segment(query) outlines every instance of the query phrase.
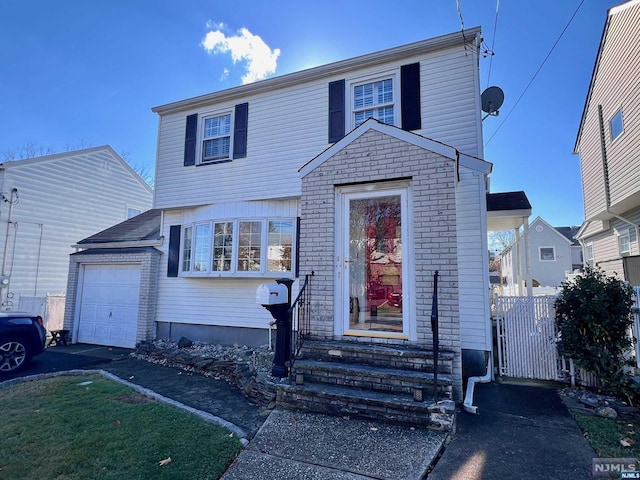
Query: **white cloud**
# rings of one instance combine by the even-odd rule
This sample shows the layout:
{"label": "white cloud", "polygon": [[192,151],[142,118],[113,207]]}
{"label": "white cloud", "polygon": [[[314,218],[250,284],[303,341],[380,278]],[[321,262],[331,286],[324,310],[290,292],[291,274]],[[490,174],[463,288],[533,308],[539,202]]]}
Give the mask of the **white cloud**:
{"label": "white cloud", "polygon": [[[275,73],[277,66],[277,60],[280,54],[280,49],[272,49],[258,36],[253,34],[245,28],[241,28],[235,36],[226,36],[220,29],[209,31],[206,35],[201,44],[206,51],[213,54],[230,53],[234,64],[242,61],[246,62],[245,68],[246,73],[242,78],[242,84],[251,83],[265,78],[269,75]],[[222,23],[217,25],[221,27]],[[212,24],[208,21],[208,25]]]}

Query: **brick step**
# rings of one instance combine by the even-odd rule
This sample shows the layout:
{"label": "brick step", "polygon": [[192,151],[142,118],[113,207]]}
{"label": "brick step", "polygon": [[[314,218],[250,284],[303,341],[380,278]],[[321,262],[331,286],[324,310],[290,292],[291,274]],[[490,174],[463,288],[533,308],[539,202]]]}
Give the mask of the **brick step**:
{"label": "brick step", "polygon": [[[341,341],[337,342],[330,342],[307,340],[303,345],[300,358],[330,362],[352,363],[382,367],[433,372],[433,351],[429,350],[409,347],[380,345]],[[452,369],[454,354],[448,351],[440,351],[439,356],[438,373],[452,374]]]}
{"label": "brick step", "polygon": [[380,392],[323,384],[315,384],[293,385],[284,383],[277,386],[277,406],[289,409],[296,409],[341,416],[353,416],[372,420],[423,426],[437,430],[452,431],[455,423],[455,403],[450,400],[441,400],[437,404],[433,404],[433,398],[429,398],[425,392],[424,402],[416,402],[408,395]]}
{"label": "brick step", "polygon": [[[305,383],[323,383],[363,389],[387,392],[411,394],[413,387],[419,386],[428,391],[433,391],[434,373],[417,370],[377,367],[369,365],[355,364],[300,359],[295,362],[294,373],[303,373]],[[451,398],[453,380],[451,375],[438,373],[438,389],[442,397]]]}

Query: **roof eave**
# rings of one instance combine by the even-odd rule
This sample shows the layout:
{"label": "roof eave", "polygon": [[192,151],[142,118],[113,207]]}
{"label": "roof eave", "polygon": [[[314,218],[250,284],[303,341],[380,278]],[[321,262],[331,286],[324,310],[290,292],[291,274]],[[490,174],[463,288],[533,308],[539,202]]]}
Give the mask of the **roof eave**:
{"label": "roof eave", "polygon": [[311,78],[319,78],[333,76],[358,68],[363,68],[430,51],[434,51],[472,42],[481,32],[481,27],[474,27],[460,32],[456,32],[417,42],[324,65],[263,80],[175,102],[154,107],[150,110],[160,115],[195,108],[204,104],[243,97],[249,94],[255,94],[292,85]]}

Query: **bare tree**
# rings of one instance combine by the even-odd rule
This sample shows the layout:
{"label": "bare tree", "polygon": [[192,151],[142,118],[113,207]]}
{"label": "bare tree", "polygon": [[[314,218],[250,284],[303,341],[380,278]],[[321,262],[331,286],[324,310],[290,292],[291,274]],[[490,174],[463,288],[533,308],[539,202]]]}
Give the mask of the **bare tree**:
{"label": "bare tree", "polygon": [[512,245],[515,241],[515,234],[514,230],[500,230],[498,231],[493,231],[489,232],[488,237],[489,244],[492,249],[499,251],[503,250],[508,247]]}

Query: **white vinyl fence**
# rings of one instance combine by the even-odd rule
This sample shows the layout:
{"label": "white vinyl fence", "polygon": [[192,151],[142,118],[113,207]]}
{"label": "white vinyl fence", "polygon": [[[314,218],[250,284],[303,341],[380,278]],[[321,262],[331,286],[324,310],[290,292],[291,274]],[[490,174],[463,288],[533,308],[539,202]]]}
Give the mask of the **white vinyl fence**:
{"label": "white vinyl fence", "polygon": [[502,376],[547,380],[558,380],[559,359],[556,347],[556,338],[557,334],[554,316],[553,302],[556,296],[511,296],[507,297],[499,296],[496,300],[496,308],[499,372]]}
{"label": "white vinyl fence", "polygon": [[18,311],[42,316],[45,327],[50,331],[63,329],[65,306],[65,295],[47,295],[45,296],[20,296]]}
{"label": "white vinyl fence", "polygon": [[[563,358],[558,355],[556,346],[557,332],[554,307],[555,295],[547,296],[495,296],[495,305],[498,351],[499,374],[503,376],[531,379],[569,381],[573,383],[576,375],[582,385],[594,385],[595,379],[583,372],[575,372],[572,362]],[[629,354],[635,356],[636,367],[640,368],[640,287],[634,287],[635,301],[633,312],[634,320],[631,334],[634,340],[634,351]]]}

